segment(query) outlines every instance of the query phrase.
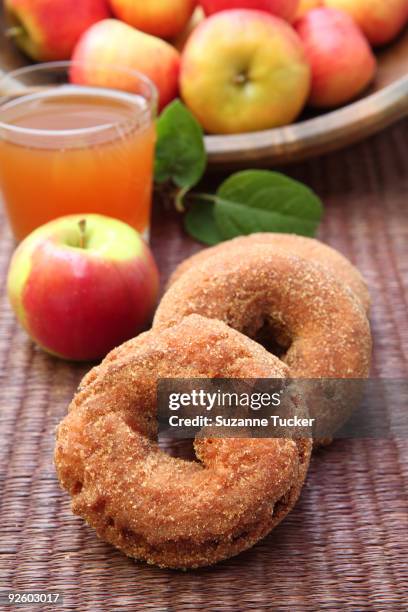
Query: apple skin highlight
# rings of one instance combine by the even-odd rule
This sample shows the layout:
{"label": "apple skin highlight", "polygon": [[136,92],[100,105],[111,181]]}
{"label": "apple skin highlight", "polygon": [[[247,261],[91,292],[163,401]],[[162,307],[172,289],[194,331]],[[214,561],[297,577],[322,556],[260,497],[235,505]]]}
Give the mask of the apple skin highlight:
{"label": "apple skin highlight", "polygon": [[[36,230],[19,245],[11,261],[8,278],[8,294],[14,311],[20,322],[32,339],[48,352],[70,360],[91,361],[102,358],[113,348],[142,331],[149,323],[158,295],[159,277],[156,265],[150,250],[135,230],[120,221],[97,215],[74,215],[55,220]],[[86,219],[85,243],[80,245],[78,222]]]}

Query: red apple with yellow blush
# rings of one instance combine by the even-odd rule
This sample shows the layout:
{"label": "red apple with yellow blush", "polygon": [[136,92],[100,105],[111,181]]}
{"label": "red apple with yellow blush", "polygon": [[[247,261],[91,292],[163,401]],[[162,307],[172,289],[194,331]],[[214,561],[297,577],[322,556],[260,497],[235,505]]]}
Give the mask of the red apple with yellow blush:
{"label": "red apple with yellow blush", "polygon": [[106,19],[94,25],[83,34],[75,47],[72,57],[74,63],[71,70],[71,81],[76,84],[112,88],[133,92],[135,87],[135,79],[133,75],[114,70],[118,67],[137,71],[147,76],[156,86],[159,96],[159,108],[161,109],[177,96],[180,61],[180,54],[173,46],[163,40],[140,31],[116,19]]}
{"label": "red apple with yellow blush", "polygon": [[342,105],[352,100],[362,92],[374,78],[376,70],[376,60],[366,38],[350,16],[345,12],[327,8],[317,8],[306,13],[302,18],[295,22],[295,28],[301,39],[312,70],[312,84],[309,100],[309,104],[316,107],[330,108]]}
{"label": "red apple with yellow blush", "polygon": [[24,52],[34,60],[39,61],[69,60],[74,47],[82,33],[95,23],[110,16],[110,11],[107,0],[5,0],[4,7],[9,27],[8,34],[20,48]]}
{"label": "red apple with yellow blush", "polygon": [[182,53],[180,77],[180,91],[184,101],[208,133],[219,134],[230,134],[262,130],[289,124],[299,115],[307,99],[310,88],[310,67],[305,55],[302,43],[293,28],[284,20],[259,10],[236,9],[217,13],[206,19],[196,27],[190,36]]}
{"label": "red apple with yellow blush", "polygon": [[88,214],[84,215],[71,215],[54,220],[35,230],[19,245],[12,258],[8,275],[8,294],[13,309],[19,321],[32,339],[44,349],[54,355],[71,360],[86,361],[101,359],[113,348],[142,331],[149,323],[157,299],[159,279],[156,265],[150,250],[135,230],[121,221],[100,215]]}
{"label": "red apple with yellow blush", "polygon": [[110,0],[110,4],[114,14],[117,18],[142,31],[152,35],[166,39],[174,38],[181,33],[189,21],[197,4],[197,0]]}
{"label": "red apple with yellow blush", "polygon": [[389,42],[399,34],[408,21],[408,0],[324,0],[326,6],[347,12],[355,21],[361,29],[372,45],[376,46],[385,44]]}

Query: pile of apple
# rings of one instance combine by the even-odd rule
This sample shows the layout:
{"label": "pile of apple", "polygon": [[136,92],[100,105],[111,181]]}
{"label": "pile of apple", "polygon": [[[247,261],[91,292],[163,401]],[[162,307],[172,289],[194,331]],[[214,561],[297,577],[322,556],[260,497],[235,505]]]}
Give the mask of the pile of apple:
{"label": "pile of apple", "polygon": [[[294,121],[306,104],[320,108],[333,108],[352,100],[366,88],[375,76],[376,62],[371,47],[388,43],[402,30],[408,19],[408,0],[4,0],[9,20],[17,44],[36,61],[74,58],[80,63],[71,78],[78,84],[115,86],[109,71],[110,65],[136,69],[150,77],[158,89],[161,109],[179,94],[208,133],[226,134],[261,130],[288,124]],[[130,82],[120,87],[132,90]]]}

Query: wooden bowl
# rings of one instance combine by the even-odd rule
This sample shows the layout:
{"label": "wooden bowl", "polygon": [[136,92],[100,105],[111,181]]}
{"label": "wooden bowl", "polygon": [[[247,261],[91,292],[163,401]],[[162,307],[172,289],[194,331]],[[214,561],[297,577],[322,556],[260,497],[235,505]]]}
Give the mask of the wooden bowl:
{"label": "wooden bowl", "polygon": [[302,160],[338,149],[356,142],[385,128],[408,114],[408,28],[397,40],[377,53],[378,69],[375,81],[365,95],[356,101],[339,109],[314,116],[301,116],[298,122],[285,127],[251,133],[223,136],[206,136],[206,146],[211,166],[228,168],[274,166]]}
{"label": "wooden bowl", "polygon": [[[302,116],[298,122],[282,128],[229,136],[206,136],[205,141],[211,167],[218,168],[261,167],[274,166],[301,160],[335,150],[360,140],[382,129],[408,114],[408,29],[395,42],[377,53],[379,67],[375,82],[362,98],[351,104],[337,110],[316,116]],[[2,33],[5,29],[3,15],[0,7],[0,73],[18,68],[29,62]]]}

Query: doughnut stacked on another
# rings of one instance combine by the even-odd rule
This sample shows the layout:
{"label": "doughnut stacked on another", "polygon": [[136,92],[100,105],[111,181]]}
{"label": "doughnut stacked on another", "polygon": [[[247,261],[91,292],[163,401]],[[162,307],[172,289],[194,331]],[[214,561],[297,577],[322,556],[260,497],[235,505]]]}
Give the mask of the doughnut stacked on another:
{"label": "doughnut stacked on another", "polygon": [[339,280],[352,291],[361,302],[364,309],[368,312],[370,307],[370,296],[366,283],[357,268],[339,252],[318,240],[293,234],[269,233],[256,233],[246,236],[241,236],[231,240],[223,242],[213,247],[205,249],[186,259],[176,268],[169,280],[168,287],[176,281],[185,272],[212,257],[221,253],[227,254],[236,252],[236,256],[244,256],[246,247],[254,245],[263,245],[271,247],[275,247],[302,258],[322,267]]}
{"label": "doughnut stacked on another", "polygon": [[[370,368],[371,338],[367,317],[370,301],[368,290],[359,272],[340,254],[317,241],[290,235],[261,234],[229,241],[186,260],[173,274],[168,290],[158,308],[152,329],[115,349],[84,378],[66,416],[58,428],[55,459],[59,481],[72,497],[72,509],[96,529],[98,535],[130,556],[162,567],[186,569],[213,564],[249,548],[273,529],[294,506],[306,476],[312,448],[311,440],[198,437],[194,442],[197,463],[168,456],[157,444],[156,382],[160,378],[365,378]],[[270,341],[272,351],[268,351],[255,340]]]}
{"label": "doughnut stacked on another", "polygon": [[[221,321],[253,339],[269,337],[276,343],[280,358],[290,367],[290,376],[294,378],[366,378],[369,372],[371,353],[371,337],[369,323],[360,296],[364,293],[361,280],[359,298],[350,288],[349,278],[357,278],[355,269],[349,263],[349,270],[342,262],[343,276],[326,261],[324,265],[285,249],[273,246],[266,241],[259,243],[254,239],[239,239],[212,249],[207,257],[202,256],[198,264],[185,265],[185,271],[172,283],[159,304],[152,327],[171,326],[193,313]],[[367,295],[364,300],[366,308],[369,302]]]}
{"label": "doughnut stacked on another", "polygon": [[288,376],[288,368],[256,343],[218,321],[212,321],[193,314],[170,328],[149,331],[115,350],[85,377],[67,415],[58,428],[55,459],[59,480],[72,497],[72,509],[94,527],[101,538],[111,543],[128,555],[162,567],[191,568],[208,565],[237,554],[253,545],[271,531],[293,507],[300,493],[308,468],[311,451],[311,440],[232,438],[196,438],[194,445],[198,461],[191,462],[169,456],[157,445],[156,398],[157,378],[252,378],[283,378]]}
{"label": "doughnut stacked on another", "polygon": [[341,254],[316,240],[299,236],[276,234],[255,234],[250,236],[237,238],[201,252],[182,263],[172,276],[167,291],[158,307],[153,327],[170,326],[192,313],[219,320],[266,346],[289,366],[290,377],[296,379],[336,379],[331,382],[324,381],[299,384],[300,391],[309,407],[310,416],[315,419],[315,446],[329,443],[335,431],[347,421],[361,394],[361,384],[336,382],[337,379],[365,379],[369,373],[371,357],[371,336],[367,313],[370,303],[370,297],[364,281],[357,269]]}

